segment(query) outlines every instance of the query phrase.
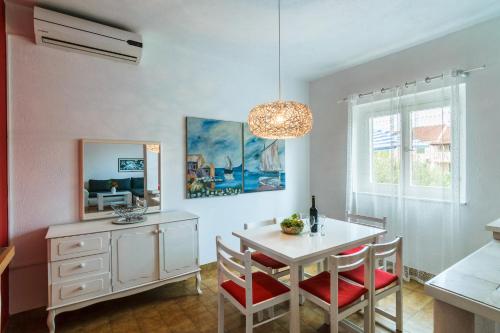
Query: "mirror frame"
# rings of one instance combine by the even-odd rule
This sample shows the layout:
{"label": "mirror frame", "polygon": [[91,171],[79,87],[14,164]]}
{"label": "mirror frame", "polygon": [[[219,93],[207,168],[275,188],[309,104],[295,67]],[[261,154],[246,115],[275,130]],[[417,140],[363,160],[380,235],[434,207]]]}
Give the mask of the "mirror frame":
{"label": "mirror frame", "polygon": [[[85,144],[91,143],[114,144],[129,144],[152,145],[158,145],[160,149],[158,158],[159,160],[158,181],[160,185],[160,203],[158,206],[148,207],[147,214],[162,212],[162,200],[163,196],[162,189],[163,189],[162,182],[162,172],[163,164],[161,159],[162,157],[162,146],[160,141],[150,141],[128,140],[98,139],[79,139],[79,184],[78,188],[79,194],[79,213],[81,222],[86,221],[111,218],[116,217],[111,211],[96,213],[85,213],[85,207],[83,189],[85,185],[84,174],[84,162]],[[144,169],[147,170],[147,157],[143,160],[145,161]],[[145,171],[144,176],[145,185],[147,180],[147,174]]]}

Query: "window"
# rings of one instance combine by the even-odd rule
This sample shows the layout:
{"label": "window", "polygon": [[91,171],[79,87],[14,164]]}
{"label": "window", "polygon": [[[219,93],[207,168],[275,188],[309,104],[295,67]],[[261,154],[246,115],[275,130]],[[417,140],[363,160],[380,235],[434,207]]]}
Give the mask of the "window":
{"label": "window", "polygon": [[[465,147],[465,141],[456,143],[461,153],[453,152],[454,140],[463,141],[463,133],[455,133],[454,125],[457,120],[453,120],[451,94],[451,87],[446,87],[393,98],[357,104],[354,108],[352,141],[351,146],[353,158],[351,167],[355,169],[356,177],[353,184],[355,191],[391,195],[399,192],[408,197],[442,200],[451,198],[453,163],[460,164],[460,172],[465,169],[465,154],[461,152]],[[465,95],[465,84],[460,84],[460,95]],[[465,106],[465,96],[459,102],[462,110]],[[465,112],[460,112],[463,121]],[[464,131],[465,123],[459,126]]]}

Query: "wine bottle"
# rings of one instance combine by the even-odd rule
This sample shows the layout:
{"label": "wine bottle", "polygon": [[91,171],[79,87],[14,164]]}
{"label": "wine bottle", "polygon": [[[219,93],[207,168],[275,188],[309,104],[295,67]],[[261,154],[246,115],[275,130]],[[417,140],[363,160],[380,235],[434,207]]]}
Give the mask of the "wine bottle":
{"label": "wine bottle", "polygon": [[312,205],[310,209],[310,213],[309,215],[311,228],[311,232],[313,233],[317,233],[318,229],[318,212],[315,206],[315,197],[313,194],[312,199]]}

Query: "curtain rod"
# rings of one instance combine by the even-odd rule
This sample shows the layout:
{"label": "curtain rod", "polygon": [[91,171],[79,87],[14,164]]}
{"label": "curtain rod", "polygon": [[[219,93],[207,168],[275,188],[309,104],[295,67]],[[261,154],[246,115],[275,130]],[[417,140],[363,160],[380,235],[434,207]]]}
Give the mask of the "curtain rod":
{"label": "curtain rod", "polygon": [[[469,73],[480,70],[486,69],[486,65],[481,66],[465,70],[460,70],[462,69],[452,71],[451,76],[459,76],[464,78],[469,76]],[[417,82],[422,82],[429,83],[434,80],[440,78],[444,78],[445,73],[440,73],[442,74],[432,76],[428,76],[423,80],[419,81],[415,80],[410,82],[405,82],[402,86],[408,88],[409,86],[417,84]],[[380,90],[375,90],[358,94],[359,98],[375,94],[376,92],[384,93],[392,88],[381,88]],[[345,97],[337,101],[338,104],[349,101],[349,97]],[[400,86],[395,86],[395,88]]]}

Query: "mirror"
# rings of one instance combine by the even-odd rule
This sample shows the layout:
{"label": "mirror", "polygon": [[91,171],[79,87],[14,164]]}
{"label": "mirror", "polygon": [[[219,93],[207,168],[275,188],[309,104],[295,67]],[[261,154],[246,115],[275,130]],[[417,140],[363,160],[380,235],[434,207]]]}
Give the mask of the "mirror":
{"label": "mirror", "polygon": [[161,194],[160,189],[161,179],[161,146],[159,142],[124,141],[100,140],[80,140],[80,166],[81,220],[87,220],[114,217],[114,212],[111,205],[121,205],[130,206],[148,204],[148,213],[161,211]]}

